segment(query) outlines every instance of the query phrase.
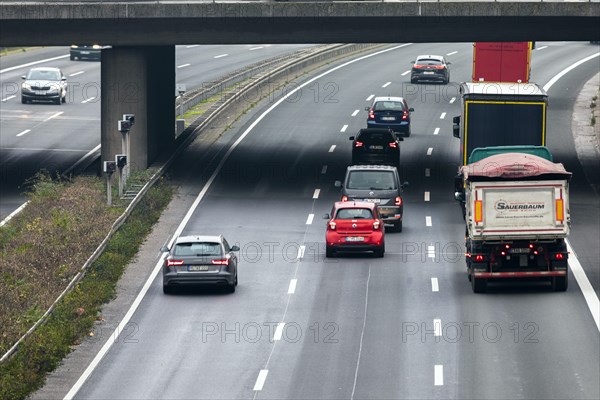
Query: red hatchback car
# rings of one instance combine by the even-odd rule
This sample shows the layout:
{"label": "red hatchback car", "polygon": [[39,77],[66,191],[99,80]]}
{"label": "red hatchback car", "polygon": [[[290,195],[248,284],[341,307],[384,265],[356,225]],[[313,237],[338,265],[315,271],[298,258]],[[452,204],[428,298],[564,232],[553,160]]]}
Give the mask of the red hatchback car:
{"label": "red hatchback car", "polygon": [[376,257],[383,257],[385,250],[385,243],[384,236],[385,232],[383,220],[375,203],[360,201],[348,201],[344,202],[336,202],[333,207],[331,214],[325,214],[324,219],[328,219],[326,235],[326,257],[334,257],[337,252],[368,251],[372,251]]}

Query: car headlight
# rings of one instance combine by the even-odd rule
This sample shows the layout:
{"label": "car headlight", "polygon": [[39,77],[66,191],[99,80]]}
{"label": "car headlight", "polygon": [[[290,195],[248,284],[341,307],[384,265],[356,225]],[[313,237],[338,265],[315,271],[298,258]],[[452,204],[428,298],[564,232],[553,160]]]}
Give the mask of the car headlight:
{"label": "car headlight", "polygon": [[96,44],[95,44],[91,47],[94,49],[101,49],[101,46]]}
{"label": "car headlight", "polygon": [[71,48],[76,49],[74,48],[78,48],[78,46],[76,45],[71,45]]}
{"label": "car headlight", "polygon": [[31,85],[27,83],[23,83],[22,85],[22,89],[28,90],[32,90],[31,87]]}

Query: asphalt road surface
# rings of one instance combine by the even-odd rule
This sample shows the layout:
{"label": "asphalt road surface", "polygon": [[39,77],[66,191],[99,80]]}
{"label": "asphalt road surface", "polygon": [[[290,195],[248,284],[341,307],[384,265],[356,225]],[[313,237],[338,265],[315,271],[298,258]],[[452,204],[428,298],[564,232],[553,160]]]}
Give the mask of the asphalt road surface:
{"label": "asphalt road surface", "polygon": [[[558,294],[542,281],[491,285],[487,294],[474,295],[467,280],[464,256],[464,222],[453,196],[453,178],[458,160],[458,140],[452,137],[452,117],[459,114],[456,85],[410,85],[407,72],[416,54],[444,54],[452,63],[451,82],[470,80],[471,44],[409,44],[351,63],[317,79],[264,115],[257,124],[253,119],[229,132],[213,149],[189,148],[171,172],[185,193],[198,194],[217,166],[213,156],[223,154],[239,134],[253,128],[230,154],[185,227],[183,233],[219,233],[241,247],[238,291],[230,295],[215,291],[189,290],[176,295],[163,295],[160,274],[130,320],[136,328],[129,338],[113,345],[75,397],[84,399],[183,398],[210,399],[505,399],[596,399],[600,397],[600,342],[598,328],[575,279],[571,274],[569,291]],[[350,159],[350,136],[365,125],[367,100],[373,95],[404,95],[414,109],[412,136],[402,143],[403,178],[411,183],[404,196],[404,231],[386,234],[386,254],[383,260],[359,255],[325,260],[323,215],[340,196],[333,183],[342,177]],[[573,219],[571,242],[597,294],[598,290],[598,201],[585,181],[575,154],[570,125],[574,99],[580,87],[599,70],[597,58],[571,71],[549,89],[548,143],[557,160],[574,172],[571,208]],[[532,80],[543,85],[569,65],[599,51],[589,43],[538,43],[533,55]],[[255,111],[257,117],[267,111],[272,104],[262,103]]]}
{"label": "asphalt road surface", "polygon": [[[68,47],[51,47],[0,58],[0,187],[0,221],[26,201],[24,182],[40,170],[63,172],[100,144],[100,63],[93,61],[70,61]],[[237,45],[227,46],[205,45],[199,46],[189,45],[176,47],[176,82],[186,84],[187,91],[197,88],[239,68],[276,56],[292,52],[308,45]],[[46,103],[21,104],[20,95],[21,76],[27,74],[29,68],[38,66],[54,66],[62,69],[68,83],[67,103],[60,106]]]}

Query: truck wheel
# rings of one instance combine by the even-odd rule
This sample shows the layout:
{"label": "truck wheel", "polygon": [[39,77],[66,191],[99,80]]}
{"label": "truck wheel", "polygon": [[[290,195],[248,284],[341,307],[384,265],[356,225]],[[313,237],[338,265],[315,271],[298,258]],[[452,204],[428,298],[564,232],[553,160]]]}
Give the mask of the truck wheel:
{"label": "truck wheel", "polygon": [[483,278],[476,278],[472,275],[471,280],[472,289],[474,293],[484,293],[486,289],[487,284],[487,280]]}
{"label": "truck wheel", "polygon": [[554,291],[557,291],[562,292],[567,290],[568,286],[568,275],[563,276],[565,277],[554,277],[552,283],[552,284]]}

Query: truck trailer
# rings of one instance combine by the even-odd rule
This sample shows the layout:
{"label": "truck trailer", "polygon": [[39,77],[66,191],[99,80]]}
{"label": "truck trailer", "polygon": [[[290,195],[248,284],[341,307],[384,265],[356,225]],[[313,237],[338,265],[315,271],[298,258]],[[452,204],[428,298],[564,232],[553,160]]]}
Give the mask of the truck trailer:
{"label": "truck trailer", "polygon": [[475,42],[473,45],[473,57],[472,82],[504,82],[525,83],[529,82],[530,76],[530,66],[532,42]]}
{"label": "truck trailer", "polygon": [[544,146],[546,141],[546,116],[548,101],[548,97],[545,91],[535,83],[504,83],[469,82],[461,84],[460,90],[461,98],[461,115],[453,118],[453,136],[461,139],[460,152],[460,165],[466,165],[472,150],[478,147],[497,146],[528,145]]}
{"label": "truck trailer", "polygon": [[555,291],[566,291],[568,284],[568,254],[565,241],[570,229],[569,196],[569,181],[572,174],[564,169],[563,165],[532,154],[520,153],[505,153],[493,155],[459,168],[459,174],[464,182],[464,192],[456,192],[456,199],[465,202],[466,242],[466,261],[468,276],[474,292],[484,292],[489,280],[524,279],[544,279],[550,281]]}

